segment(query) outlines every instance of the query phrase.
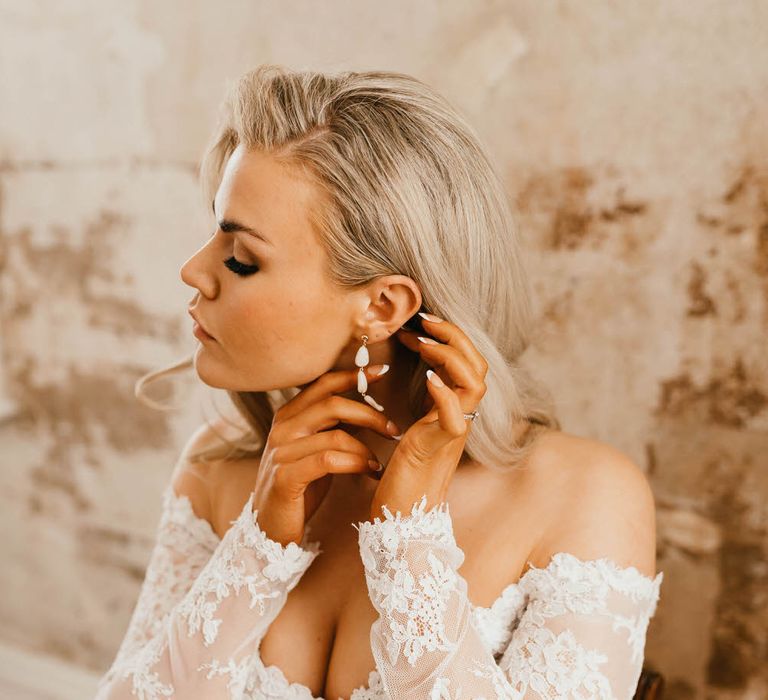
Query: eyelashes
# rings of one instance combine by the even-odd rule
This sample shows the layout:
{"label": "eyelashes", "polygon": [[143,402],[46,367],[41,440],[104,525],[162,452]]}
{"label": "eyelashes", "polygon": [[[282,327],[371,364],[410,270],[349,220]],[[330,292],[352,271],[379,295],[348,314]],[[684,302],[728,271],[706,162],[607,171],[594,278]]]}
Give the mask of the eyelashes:
{"label": "eyelashes", "polygon": [[[259,271],[260,267],[257,265],[252,265],[244,263],[238,260],[232,255],[223,261],[224,265],[231,271],[239,276],[244,277],[252,275]],[[211,234],[210,238],[213,238],[216,234],[216,230]]]}
{"label": "eyelashes", "polygon": [[256,265],[250,265],[240,262],[233,256],[231,256],[223,261],[226,267],[237,275],[245,277],[253,274],[259,271],[260,268]]}

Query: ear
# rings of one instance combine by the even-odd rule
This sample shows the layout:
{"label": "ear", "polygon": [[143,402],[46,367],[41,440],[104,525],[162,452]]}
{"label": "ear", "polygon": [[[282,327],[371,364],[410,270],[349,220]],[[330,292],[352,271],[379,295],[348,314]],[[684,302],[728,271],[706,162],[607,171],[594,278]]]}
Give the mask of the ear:
{"label": "ear", "polygon": [[365,306],[362,317],[358,320],[360,325],[371,330],[368,334],[374,342],[391,336],[398,329],[415,318],[422,305],[422,296],[418,285],[409,277],[402,275],[385,275],[374,280],[367,289],[364,298]]}

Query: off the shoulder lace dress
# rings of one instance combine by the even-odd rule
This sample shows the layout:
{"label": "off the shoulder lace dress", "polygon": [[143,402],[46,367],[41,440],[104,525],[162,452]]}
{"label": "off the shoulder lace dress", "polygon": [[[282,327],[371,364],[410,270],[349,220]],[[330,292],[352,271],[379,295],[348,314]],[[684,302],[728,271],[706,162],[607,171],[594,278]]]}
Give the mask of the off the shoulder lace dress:
{"label": "off the shoulder lace dress", "polygon": [[[490,608],[474,607],[468,598],[466,581],[458,572],[465,555],[455,542],[448,504],[440,504],[427,511],[425,496],[405,515],[384,510],[384,518],[356,524],[370,600],[379,614],[369,634],[376,668],[370,672],[367,686],[354,690],[349,700],[453,700],[633,698],[643,661],[647,626],[656,609],[663,572],[650,579],[634,567],[622,568],[607,558],[584,561],[567,552],[556,553],[544,568],[529,567],[518,582],[508,585]],[[196,516],[187,497],[175,494],[170,482],[165,491],[157,538],[128,629],[110,669],[99,681],[96,700],[153,700],[162,698],[220,700],[316,700],[307,686],[288,682],[279,666],[265,666],[259,656],[260,643],[293,588],[321,550],[318,542],[308,542],[309,529],[301,543],[284,546],[268,537],[259,529],[251,497],[221,540],[206,521]]]}

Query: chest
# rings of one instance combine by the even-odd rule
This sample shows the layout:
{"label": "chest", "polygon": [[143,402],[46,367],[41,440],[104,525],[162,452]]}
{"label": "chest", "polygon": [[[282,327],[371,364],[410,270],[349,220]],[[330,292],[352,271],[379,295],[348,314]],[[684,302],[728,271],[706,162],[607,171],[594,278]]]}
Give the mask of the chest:
{"label": "chest", "polygon": [[[362,513],[352,516],[348,512],[344,518],[312,522],[311,539],[319,540],[323,551],[289,595],[283,608],[268,630],[260,647],[261,659],[266,666],[276,665],[290,682],[299,683],[309,688],[313,694],[331,700],[349,697],[354,689],[368,684],[369,673],[376,669],[370,646],[370,630],[378,615],[369,598],[363,565],[359,555],[358,533],[350,524],[366,518]],[[539,530],[534,511],[518,508],[514,525],[489,526],[489,522],[498,522],[495,499],[487,494],[483,497],[453,502],[449,497],[455,538],[466,557],[459,571],[467,582],[469,599],[474,606],[490,607],[510,583],[517,581],[524,571]],[[469,502],[476,504],[470,508],[460,505]]]}

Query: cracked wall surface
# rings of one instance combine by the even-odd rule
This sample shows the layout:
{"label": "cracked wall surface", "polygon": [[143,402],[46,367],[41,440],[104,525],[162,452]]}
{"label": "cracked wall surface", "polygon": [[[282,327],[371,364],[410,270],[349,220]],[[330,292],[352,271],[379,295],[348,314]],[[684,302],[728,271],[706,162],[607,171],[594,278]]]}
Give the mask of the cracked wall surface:
{"label": "cracked wall surface", "polygon": [[100,673],[110,663],[134,605],[159,515],[160,497],[178,451],[205,411],[206,394],[191,384],[178,412],[157,412],[136,402],[132,385],[144,372],[169,363],[194,349],[185,307],[193,292],[178,280],[179,265],[205,240],[207,220],[194,174],[227,82],[262,61],[323,70],[376,68],[408,72],[432,84],[459,108],[477,129],[508,185],[531,261],[540,322],[527,362],[554,391],[565,430],[615,444],[646,470],[658,502],[658,570],[665,572],[661,601],[648,633],[646,665],[665,674],[667,698],[768,698],[768,39],[768,6],[760,2],[533,3],[489,1],[474,3],[302,3],[102,1],[65,5],[49,2],[0,4],[0,377],[0,525],[4,531],[0,637],[5,641],[52,654]]}

